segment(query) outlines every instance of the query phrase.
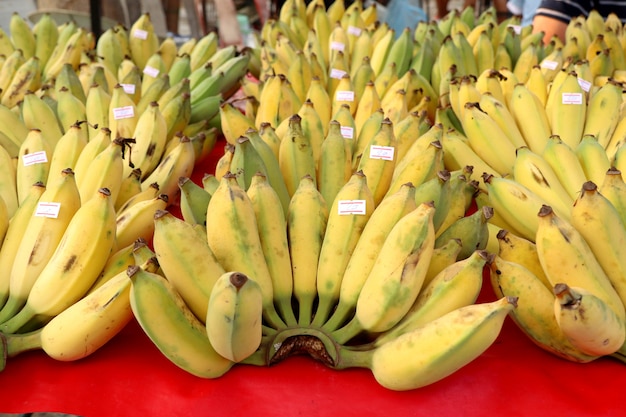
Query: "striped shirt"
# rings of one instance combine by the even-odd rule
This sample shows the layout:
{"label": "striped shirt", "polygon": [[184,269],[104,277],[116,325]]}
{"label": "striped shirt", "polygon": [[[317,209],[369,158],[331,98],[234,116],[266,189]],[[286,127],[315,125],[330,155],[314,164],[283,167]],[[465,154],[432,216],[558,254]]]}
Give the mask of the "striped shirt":
{"label": "striped shirt", "polygon": [[626,23],[626,0],[542,0],[535,14],[551,17],[567,23],[573,18],[580,16],[588,16],[590,10],[596,9],[603,17],[607,17],[610,13],[614,13],[621,19],[622,23]]}

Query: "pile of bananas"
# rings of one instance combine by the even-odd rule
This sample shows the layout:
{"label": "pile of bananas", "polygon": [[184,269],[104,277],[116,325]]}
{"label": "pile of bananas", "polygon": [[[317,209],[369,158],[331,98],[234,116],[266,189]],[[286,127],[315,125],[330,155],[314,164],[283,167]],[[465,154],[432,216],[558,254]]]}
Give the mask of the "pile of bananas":
{"label": "pile of bananas", "polygon": [[[177,47],[172,38],[157,40],[148,14],[142,15],[128,31],[120,25],[109,29],[98,40],[73,22],[57,24],[46,14],[32,27],[16,13],[10,20],[10,34],[0,32],[0,145],[0,259],[0,320],[2,327],[2,363],[18,349],[40,348],[57,359],[72,360],[89,355],[117,333],[132,317],[128,294],[130,283],[125,270],[134,263],[153,273],[159,266],[151,247],[155,212],[177,204],[183,178],[189,178],[196,164],[211,152],[219,135],[219,105],[239,88],[241,78],[247,73],[250,55],[233,47],[220,48],[215,33]],[[114,316],[99,313],[105,306]],[[114,279],[120,271],[125,275]]]}
{"label": "pile of bananas", "polygon": [[[178,46],[171,39],[157,40],[146,13],[128,30],[118,25],[96,39],[71,23],[58,26],[44,16],[32,29],[14,14],[10,36],[0,33],[0,89],[1,225],[0,270],[11,271],[0,278],[0,370],[8,358],[38,348],[57,360],[77,360],[94,353],[134,318],[159,350],[178,367],[201,378],[218,378],[237,364],[269,366],[293,354],[308,354],[331,368],[367,367],[382,386],[395,390],[415,389],[445,378],[483,353],[495,341],[508,315],[539,346],[565,359],[585,363],[606,355],[626,362],[625,280],[626,186],[621,174],[625,120],[622,113],[626,34],[614,15],[605,20],[596,14],[570,22],[566,43],[554,39],[547,44],[513,18],[498,23],[493,8],[476,15],[471,7],[397,33],[377,17],[376,4],[312,1],[286,0],[278,15],[264,23],[255,48],[220,47],[214,33]],[[189,178],[194,167],[215,145],[219,135],[225,137],[224,153],[199,185]],[[477,304],[484,277],[488,277],[498,299]],[[55,39],[55,48],[36,45],[43,38]],[[180,217],[167,209],[179,202]]]}

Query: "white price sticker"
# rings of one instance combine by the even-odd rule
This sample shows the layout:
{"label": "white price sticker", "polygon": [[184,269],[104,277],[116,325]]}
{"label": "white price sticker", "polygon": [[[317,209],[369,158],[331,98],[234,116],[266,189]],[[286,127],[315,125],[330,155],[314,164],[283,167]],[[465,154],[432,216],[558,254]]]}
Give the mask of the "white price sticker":
{"label": "white price sticker", "polygon": [[61,204],[57,202],[39,202],[37,206],[35,211],[34,216],[39,217],[57,218],[59,214]]}
{"label": "white price sticker", "polygon": [[146,30],[138,29],[134,29],[133,33],[133,37],[140,39],[145,40],[148,38],[148,33]]}
{"label": "white price sticker", "polygon": [[354,128],[349,126],[342,126],[340,127],[341,135],[345,138],[350,139],[354,139]]}
{"label": "white price sticker", "polygon": [[355,98],[355,94],[354,91],[337,91],[336,94],[336,100],[340,101],[344,101],[353,102]]}
{"label": "white price sticker", "polygon": [[394,153],[395,149],[394,147],[371,145],[370,148],[370,155],[369,155],[371,159],[380,159],[390,161],[392,161],[394,157]]}
{"label": "white price sticker", "polygon": [[130,118],[134,117],[134,107],[132,106],[126,106],[122,107],[114,108],[113,111],[114,119],[117,120],[123,119]]}
{"label": "white price sticker", "polygon": [[119,85],[121,85],[124,91],[128,94],[135,94],[136,88],[135,84],[122,83]]}
{"label": "white price sticker", "polygon": [[46,163],[48,162],[47,155],[45,151],[37,151],[39,152],[35,152],[28,154],[23,155],[23,166],[28,166],[37,164],[42,163]]}
{"label": "white price sticker", "polygon": [[362,29],[358,27],[350,25],[347,28],[347,33],[351,35],[358,36],[360,36],[362,32]]}
{"label": "white price sticker", "polygon": [[151,66],[146,66],[143,71],[143,73],[154,78],[156,78],[159,74],[160,70]]}
{"label": "white price sticker", "polygon": [[557,61],[549,60],[543,60],[541,63],[541,68],[544,68],[550,70],[556,70],[559,64]]}
{"label": "white price sticker", "polygon": [[346,75],[346,71],[340,70],[341,69],[336,69],[332,68],[330,72],[330,77],[335,79],[339,79],[343,78],[344,75]]}
{"label": "white price sticker", "polygon": [[562,93],[562,104],[568,104],[579,105],[583,103],[583,97],[582,93]]}
{"label": "white price sticker", "polygon": [[338,200],[338,215],[366,215],[366,200]]}
{"label": "white price sticker", "polygon": [[345,44],[341,42],[338,42],[334,41],[330,43],[330,49],[339,51],[344,52],[345,48]]}
{"label": "white price sticker", "polygon": [[591,87],[591,83],[588,81],[584,79],[580,78],[578,78],[578,83],[585,92],[589,92]]}

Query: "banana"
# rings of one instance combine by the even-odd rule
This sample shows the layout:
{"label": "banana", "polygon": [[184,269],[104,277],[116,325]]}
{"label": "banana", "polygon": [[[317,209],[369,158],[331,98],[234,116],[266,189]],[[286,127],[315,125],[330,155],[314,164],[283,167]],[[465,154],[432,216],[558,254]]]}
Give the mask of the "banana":
{"label": "banana", "polygon": [[499,176],[496,170],[483,160],[473,149],[469,144],[466,137],[457,130],[444,130],[441,140],[444,153],[444,162],[445,166],[452,170],[462,169],[468,165],[473,167],[470,179],[475,180],[480,180],[483,173],[494,176]]}
{"label": "banana", "polygon": [[226,141],[234,145],[239,137],[244,135],[247,130],[251,128],[255,128],[255,122],[251,118],[247,116],[231,102],[225,102],[220,105],[219,112],[221,125],[221,129]]}
{"label": "banana", "polygon": [[228,272],[218,278],[211,293],[207,309],[206,326],[208,338],[215,350],[222,356],[235,363],[240,362],[251,355],[260,347],[262,339],[262,324],[263,300],[261,288],[256,282],[240,272]]}
{"label": "banana", "polygon": [[456,309],[475,303],[482,287],[483,271],[485,265],[492,257],[487,252],[478,250],[464,260],[454,262],[440,271],[427,283],[425,282],[416,300],[403,318],[393,327],[387,331],[377,336],[374,342],[375,346],[381,346],[401,335],[412,331]]}
{"label": "banana", "polygon": [[64,133],[69,127],[78,122],[87,121],[86,107],[84,102],[83,102],[71,92],[71,90],[65,87],[61,87],[56,93],[57,101],[57,109],[56,107],[57,117],[61,128]]}
{"label": "banana", "polygon": [[18,201],[16,183],[16,167],[13,159],[9,153],[4,147],[0,146],[0,198],[4,204],[4,209],[8,218],[12,217],[18,207]]}
{"label": "banana", "polygon": [[518,127],[512,114],[505,103],[496,98],[492,93],[482,93],[478,102],[480,108],[494,120],[506,135],[506,136],[515,147],[528,146],[521,132]]}
{"label": "banana", "polygon": [[[536,153],[541,154],[545,146],[547,139],[551,136],[552,132],[546,109],[539,99],[535,96],[527,86],[523,84],[518,84],[513,88],[510,100],[507,104],[526,143],[531,150]],[[527,120],[533,120],[533,123],[528,123]]]}
{"label": "banana", "polygon": [[136,168],[131,171],[129,175],[122,179],[122,181],[118,195],[114,204],[115,209],[118,214],[120,213],[120,209],[125,203],[136,195],[141,192],[141,170]]}
{"label": "banana", "polygon": [[619,213],[608,198],[599,192],[598,187],[595,183],[588,181],[583,184],[581,191],[571,210],[571,223],[583,237],[622,300],[626,300],[626,278],[624,258],[621,252],[623,247],[622,241],[626,240],[626,227],[622,221]]}
{"label": "banana", "polygon": [[356,305],[355,318],[363,329],[369,332],[381,332],[390,329],[404,316],[415,300],[422,286],[424,277],[434,248],[435,236],[433,217],[435,209],[432,204],[424,203],[400,219],[393,227],[385,240],[367,277],[359,294]]}
{"label": "banana", "polygon": [[557,135],[566,143],[571,147],[575,148],[581,140],[583,134],[587,107],[587,103],[585,93],[579,83],[576,73],[572,72],[567,72],[565,79],[554,92],[553,100],[548,99],[546,106],[546,113],[550,122],[551,129],[551,133]]}
{"label": "banana", "polygon": [[109,127],[113,140],[119,137],[124,138],[131,138],[135,129],[139,115],[134,101],[130,95],[125,90],[122,84],[118,84],[114,86],[111,96],[108,121],[109,121]]}
{"label": "banana", "polygon": [[283,137],[280,143],[279,154],[279,164],[289,195],[293,195],[298,186],[300,179],[306,175],[310,175],[315,181],[316,175],[316,167],[310,140],[302,131],[301,118],[298,114],[290,115],[288,130],[285,137]]}
{"label": "banana", "polygon": [[[235,175],[228,173],[222,177],[219,186],[214,193],[208,206],[206,228],[207,240],[219,263],[228,271],[240,271],[257,282],[261,286],[263,293],[264,317],[270,326],[277,328],[285,325],[278,315],[273,304],[273,289],[272,280],[268,266],[264,256],[253,206],[252,202],[245,192],[238,184]],[[224,222],[236,233],[224,233]]]}
{"label": "banana", "polygon": [[37,42],[33,30],[27,21],[17,12],[13,12],[10,17],[9,22],[9,32],[11,41],[15,49],[21,49],[23,52],[26,60],[35,55]]}
{"label": "banana", "polygon": [[608,199],[617,211],[623,224],[626,224],[626,198],[625,200],[626,192],[626,185],[622,176],[621,171],[615,168],[611,168],[607,172],[603,181],[600,185],[599,191],[604,197]]}
{"label": "banana", "polygon": [[516,157],[512,173],[515,180],[526,187],[545,200],[555,211],[560,216],[566,219],[570,219],[570,211],[574,200],[565,188],[562,186],[558,176],[551,166],[542,156],[535,153],[526,147],[519,147],[516,152]]}
{"label": "banana", "polygon": [[272,281],[273,299],[283,319],[288,326],[295,326],[297,322],[291,303],[293,288],[292,267],[289,254],[286,215],[280,208],[281,204],[279,196],[274,190],[264,174],[257,172],[252,178],[250,186],[246,191],[253,207],[264,257],[267,264]]}
{"label": "banana", "polygon": [[519,329],[538,347],[561,358],[578,363],[587,363],[595,360],[598,356],[587,355],[574,346],[565,336],[559,326],[554,313],[555,296],[550,285],[548,286],[530,270],[521,264],[497,256],[489,264],[489,281],[497,297],[507,296],[512,297],[518,297],[518,307],[511,312],[511,317]]}
{"label": "banana", "polygon": [[219,46],[217,32],[210,32],[198,39],[193,48],[189,53],[191,72],[199,68],[207,62],[217,51]]}
{"label": "banana", "polygon": [[611,162],[608,158],[606,152],[595,136],[591,135],[584,135],[580,141],[574,149],[580,163],[585,174],[587,180],[592,181],[596,184],[601,184],[607,171],[611,166]]}
{"label": "banana", "polygon": [[620,349],[626,338],[626,332],[623,319],[614,312],[603,300],[584,288],[576,287],[571,287],[563,283],[554,285],[554,292],[556,296],[554,303],[554,312],[559,327],[572,344],[586,354],[594,356],[610,355]]}
{"label": "banana", "polygon": [[332,315],[322,327],[329,331],[333,331],[342,326],[354,310],[361,290],[389,233],[399,220],[417,208],[415,197],[415,188],[412,184],[406,183],[397,192],[387,197],[375,208],[362,233],[346,266],[341,282],[337,306]]}
{"label": "banana", "polygon": [[[61,72],[64,66],[69,65],[73,70],[78,70],[83,53],[88,50],[87,40],[88,41],[87,31],[81,27],[74,26],[75,30],[70,33],[65,42],[62,42],[61,39],[65,38],[64,34],[59,34],[59,40],[52,55],[42,69],[41,74],[42,81],[49,82],[54,82]],[[70,26],[67,30],[71,30]]]}
{"label": "banana", "polygon": [[24,231],[24,237],[20,240],[11,269],[8,273],[10,276],[9,297],[4,306],[0,311],[0,321],[4,322],[16,314],[26,302],[28,295],[39,275],[44,268],[54,252],[71,220],[81,204],[77,186],[72,169],[65,169],[60,178],[50,183],[40,197],[36,210]]}
{"label": "banana", "polygon": [[[177,291],[198,320],[202,322],[206,320],[208,304],[212,289],[219,277],[226,272],[211,250],[203,233],[193,225],[178,218],[168,211],[159,210],[154,213],[154,221],[155,227],[152,241],[155,253],[164,275]],[[179,250],[184,246],[186,250]]]}
{"label": "banana", "polygon": [[16,185],[18,200],[18,204],[21,204],[29,193],[31,186],[36,182],[43,182],[45,185],[49,173],[51,149],[49,145],[44,138],[42,132],[38,129],[30,129],[19,150],[16,172]]}
{"label": "banana", "polygon": [[26,60],[24,56],[24,52],[20,49],[15,49],[7,56],[0,70],[0,97],[3,97],[5,93],[8,89],[18,69],[23,65]]}
{"label": "banana", "polygon": [[462,248],[458,255],[457,260],[463,260],[470,256],[475,250],[486,250],[489,235],[487,223],[493,215],[493,208],[488,206],[484,206],[479,210],[471,214],[457,219],[447,227],[441,227],[437,230],[437,234],[435,242],[435,247],[440,247],[447,243],[450,239],[457,238],[461,240],[462,244]]}
{"label": "banana", "polygon": [[313,76],[307,92],[305,101],[310,100],[313,104],[320,118],[321,122],[324,127],[327,127],[332,117],[331,104],[331,97],[325,87],[325,83],[318,77]]}
{"label": "banana", "polygon": [[[462,117],[461,122],[469,144],[472,148],[484,161],[495,169],[500,175],[504,176],[512,173],[515,160],[515,145],[511,142],[495,120],[491,116],[480,109],[480,107],[472,102],[465,103],[465,112],[461,114]],[[495,141],[498,141],[496,146]]]}
{"label": "banana", "polygon": [[595,136],[601,145],[606,148],[611,138],[621,116],[620,104],[622,103],[622,86],[611,80],[608,81],[590,97],[587,109],[586,118],[582,135],[591,135]]}
{"label": "banana", "polygon": [[313,304],[317,296],[316,279],[320,253],[323,243],[329,214],[327,204],[315,185],[315,182],[311,176],[304,176],[300,181],[298,186],[290,201],[287,213],[288,248],[291,260],[293,280],[293,294],[298,303],[298,324],[303,327],[309,325],[313,311]]}
{"label": "banana", "polygon": [[352,175],[350,179],[337,194],[334,201],[330,204],[328,219],[323,241],[321,246],[317,268],[317,292],[319,296],[319,301],[312,325],[321,327],[326,321],[339,296],[341,285],[341,281],[348,263],[365,226],[370,218],[375,206],[372,193],[367,184],[367,179],[363,172],[359,170]]}
{"label": "banana", "polygon": [[[47,321],[83,297],[98,276],[115,244],[115,212],[110,193],[106,188],[101,188],[97,197],[83,203],[71,219],[58,246],[33,285],[25,305],[16,315],[1,325],[2,332],[11,333],[18,331],[34,319]],[[85,230],[90,230],[89,239],[85,240]]]}
{"label": "banana", "polygon": [[170,201],[175,201],[179,194],[178,181],[179,177],[190,177],[194,168],[195,158],[195,153],[194,146],[190,139],[184,135],[179,138],[175,137],[169,141],[171,146],[166,152],[158,164],[150,174],[142,182],[142,190],[149,188],[151,184],[155,183],[159,184],[160,193],[167,195]]}
{"label": "banana", "polygon": [[157,274],[145,271],[139,267],[132,267],[128,274],[131,280],[130,299],[131,308],[135,317],[146,334],[165,357],[178,367],[193,375],[203,378],[216,378],[225,374],[235,363],[216,353],[209,340],[206,329],[200,320],[196,318],[174,287],[167,279]]}
{"label": "banana", "polygon": [[[571,287],[581,287],[599,297],[623,320],[624,314],[624,307],[619,296],[608,277],[595,257],[588,244],[578,230],[569,222],[558,217],[549,206],[543,206],[538,213],[538,228],[536,232],[536,244],[540,262],[550,282],[554,286],[560,283],[566,284]],[[567,259],[566,265],[561,263],[563,259]]]}
{"label": "banana", "polygon": [[[123,178],[123,155],[125,143],[118,139],[114,139],[107,144],[102,151],[98,153],[92,160],[87,170],[83,171],[76,171],[76,182],[81,196],[81,200],[83,204],[92,198],[101,195],[100,188],[106,187],[113,203],[117,199]],[[78,169],[79,160],[76,167]]]}
{"label": "banana", "polygon": [[50,145],[51,151],[55,148],[57,143],[63,134],[56,115],[55,110],[51,108],[49,104],[33,92],[27,92],[24,96],[21,111],[21,115],[25,126],[30,129],[35,128],[41,130],[43,136]]}
{"label": "banana", "polygon": [[398,123],[394,125],[394,132],[397,142],[397,152],[398,164],[400,164],[405,155],[417,139],[421,137],[430,130],[433,125],[428,119],[427,110],[421,110],[419,111],[412,111],[402,120]]}
{"label": "banana", "polygon": [[159,210],[164,210],[170,202],[166,194],[159,194],[158,196],[144,201],[138,202],[117,215],[116,218],[116,243],[120,248],[132,244],[137,238],[141,238],[151,242],[154,232],[154,214]]}
{"label": "banana", "polygon": [[317,186],[325,201],[332,203],[340,189],[348,182],[352,174],[352,148],[349,139],[344,138],[341,133],[341,127],[339,122],[335,120],[330,120],[328,133],[321,145],[321,153],[319,159],[317,170]]}
{"label": "banana", "polygon": [[546,288],[551,290],[552,286],[540,264],[537,251],[536,244],[532,241],[517,235],[512,231],[504,229],[500,229],[497,233],[496,237],[498,245],[497,256],[504,261],[513,262],[524,267],[533,273],[534,277],[544,284]]}
{"label": "banana", "polygon": [[140,70],[143,71],[149,59],[159,48],[159,41],[152,22],[149,13],[142,13],[139,18],[134,21],[129,30],[128,43],[130,55],[132,59]]}
{"label": "banana", "polygon": [[139,115],[135,128],[132,135],[135,141],[131,146],[129,154],[129,161],[124,164],[124,177],[128,177],[131,171],[136,168],[140,169],[142,180],[146,179],[154,170],[159,163],[165,151],[167,140],[167,126],[159,105],[155,102],[152,102],[145,111]]}
{"label": "banana", "polygon": [[367,181],[367,186],[371,193],[374,200],[374,204],[378,205],[386,193],[391,183],[393,174],[397,161],[395,150],[397,142],[393,130],[393,123],[386,117],[381,123],[380,129],[372,138],[369,142],[359,162],[357,170],[362,172]]}
{"label": "banana", "polygon": [[24,97],[27,91],[36,91],[42,86],[41,71],[41,65],[38,57],[32,56],[19,66],[11,79],[11,81],[2,95],[0,103],[5,106],[11,108],[15,106],[24,99]]}
{"label": "banana", "polygon": [[[23,233],[31,219],[37,207],[40,196],[46,188],[43,182],[37,182],[32,185],[26,198],[16,209],[10,221],[2,242],[0,253],[0,264],[4,271],[10,271],[15,260],[15,256],[23,237]],[[5,273],[0,280],[0,304],[4,305],[9,295],[10,277],[10,273]]]}
{"label": "banana", "polygon": [[191,224],[199,225],[205,227],[208,204],[212,195],[200,185],[196,183],[188,177],[180,177],[179,180],[178,185],[180,189],[180,200],[179,204],[181,212],[182,219]]}
{"label": "banana", "polygon": [[583,184],[586,180],[586,175],[575,151],[564,142],[557,136],[550,136],[547,141],[541,156],[550,166],[558,178],[559,181],[568,193],[571,199],[575,199],[578,195]]}
{"label": "banana", "polygon": [[[392,179],[387,191],[385,198],[398,190],[402,184],[409,182],[418,187],[427,181],[435,177],[439,171],[444,168],[443,157],[443,149],[439,141],[436,139],[419,152],[414,153],[407,153],[404,159],[396,165]],[[417,146],[410,148],[417,150]]]}
{"label": "banana", "polygon": [[118,27],[114,26],[105,30],[98,38],[96,45],[96,49],[97,61],[106,66],[111,72],[116,73],[120,65],[124,58],[122,46],[119,38],[116,33],[119,29]]}
{"label": "banana", "polygon": [[484,353],[496,340],[508,315],[515,307],[517,299],[505,297],[492,302],[474,304],[454,310],[437,319],[430,322],[421,327],[388,342],[370,351],[344,353],[343,357],[345,366],[355,366],[368,367],[380,385],[391,390],[400,391],[415,389],[432,384],[450,375]]}
{"label": "banana", "polygon": [[546,202],[532,191],[510,178],[496,177],[487,175],[484,179],[489,195],[489,201],[495,212],[499,212],[505,221],[515,228],[515,232],[520,236],[534,242],[539,222],[536,214]]}

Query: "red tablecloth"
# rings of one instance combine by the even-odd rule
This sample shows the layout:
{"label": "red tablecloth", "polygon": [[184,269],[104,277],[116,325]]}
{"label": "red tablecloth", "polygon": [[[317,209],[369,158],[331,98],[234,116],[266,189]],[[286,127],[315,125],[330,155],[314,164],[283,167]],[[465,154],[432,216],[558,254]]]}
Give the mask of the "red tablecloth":
{"label": "red tablecloth", "polygon": [[[195,377],[177,368],[162,356],[134,321],[107,345],[86,359],[69,363],[54,361],[41,352],[30,352],[10,359],[0,377],[0,413],[16,413],[44,411],[70,413],[90,417],[131,416],[233,415],[276,416],[434,416],[441,417],[501,415],[512,416],[626,416],[623,393],[626,386],[626,365],[610,359],[601,359],[589,364],[574,364],[551,355],[534,346],[508,318],[501,334],[493,346],[483,355],[448,378],[424,388],[406,392],[390,391],[378,385],[369,371],[364,369],[332,370],[307,357],[292,357],[269,368],[239,365],[219,379],[206,380]],[[487,281],[478,302],[496,299]],[[211,169],[209,165],[198,167],[195,178]],[[218,143],[214,156],[222,152],[222,144]]]}

